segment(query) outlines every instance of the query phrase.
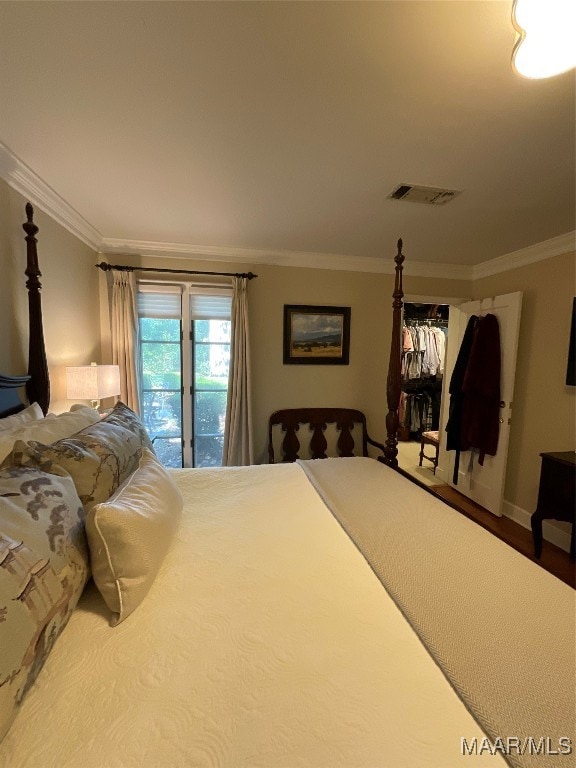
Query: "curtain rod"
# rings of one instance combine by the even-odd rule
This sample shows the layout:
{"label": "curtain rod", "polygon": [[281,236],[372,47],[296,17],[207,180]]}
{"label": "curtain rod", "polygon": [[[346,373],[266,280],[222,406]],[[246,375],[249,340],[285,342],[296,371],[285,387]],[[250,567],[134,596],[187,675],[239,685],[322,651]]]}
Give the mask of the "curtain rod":
{"label": "curtain rod", "polygon": [[250,280],[258,276],[252,272],[242,273],[220,272],[210,271],[200,271],[194,270],[161,268],[143,267],[135,267],[123,265],[112,265],[104,262],[94,265],[104,271],[126,271],[130,272],[135,271],[143,271],[161,273],[219,276],[225,276],[245,278]]}

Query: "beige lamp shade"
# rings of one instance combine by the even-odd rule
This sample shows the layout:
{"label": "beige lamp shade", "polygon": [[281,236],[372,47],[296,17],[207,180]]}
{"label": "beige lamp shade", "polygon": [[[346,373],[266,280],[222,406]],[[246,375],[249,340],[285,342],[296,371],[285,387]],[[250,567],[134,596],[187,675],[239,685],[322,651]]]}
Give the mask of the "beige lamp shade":
{"label": "beige lamp shade", "polygon": [[115,365],[92,365],[85,366],[66,367],[67,395],[68,400],[86,400],[97,401],[120,394],[120,377],[119,366]]}

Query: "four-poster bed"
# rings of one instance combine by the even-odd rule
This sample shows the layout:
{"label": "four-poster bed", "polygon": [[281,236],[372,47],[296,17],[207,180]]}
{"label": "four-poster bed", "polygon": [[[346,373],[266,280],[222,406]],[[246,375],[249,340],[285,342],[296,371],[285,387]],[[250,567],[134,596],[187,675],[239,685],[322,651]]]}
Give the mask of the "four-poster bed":
{"label": "four-poster bed", "polygon": [[23,224],[23,228],[26,233],[27,257],[27,265],[26,269],[29,309],[29,356],[28,371],[29,379],[26,385],[27,396],[30,402],[38,402],[44,413],[47,412],[50,399],[50,386],[44,339],[41,300],[41,284],[39,280],[41,274],[38,263],[36,234],[39,228],[33,223],[33,207],[29,202],[26,206],[27,221]]}
{"label": "four-poster bed", "polygon": [[[36,425],[6,429],[16,442],[0,468],[0,734],[0,768],[42,765],[63,768],[210,766],[285,768],[440,768],[475,765],[567,768],[571,761],[574,702],[573,591],[395,471],[403,256],[399,240],[393,301],[394,320],[387,388],[387,443],[382,463],[363,457],[232,468],[163,470],[136,415],[120,403],[109,416],[54,442],[29,438]],[[33,261],[36,246],[31,211],[27,222]]]}

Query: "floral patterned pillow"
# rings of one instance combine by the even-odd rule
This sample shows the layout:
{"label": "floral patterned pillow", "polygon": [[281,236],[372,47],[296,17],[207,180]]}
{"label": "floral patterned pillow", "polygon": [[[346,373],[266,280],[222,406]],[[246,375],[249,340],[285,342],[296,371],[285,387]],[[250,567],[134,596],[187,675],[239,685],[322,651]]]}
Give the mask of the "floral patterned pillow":
{"label": "floral patterned pillow", "polygon": [[123,402],[119,401],[114,407],[112,411],[105,417],[104,421],[121,425],[138,435],[142,443],[142,447],[147,448],[154,453],[153,446],[146,430],[139,416],[127,406]]}
{"label": "floral patterned pillow", "polygon": [[17,441],[1,466],[36,466],[47,472],[68,473],[73,479],[78,493],[86,512],[95,504],[106,501],[114,492],[137,468],[143,446],[153,450],[145,430],[137,415],[120,402],[108,416],[69,437],[48,445],[34,441]]}
{"label": "floral patterned pillow", "polygon": [[24,697],[43,665],[58,636],[65,626],[79,598],[89,573],[83,508],[71,478],[28,467],[0,468],[0,741],[8,730]]}

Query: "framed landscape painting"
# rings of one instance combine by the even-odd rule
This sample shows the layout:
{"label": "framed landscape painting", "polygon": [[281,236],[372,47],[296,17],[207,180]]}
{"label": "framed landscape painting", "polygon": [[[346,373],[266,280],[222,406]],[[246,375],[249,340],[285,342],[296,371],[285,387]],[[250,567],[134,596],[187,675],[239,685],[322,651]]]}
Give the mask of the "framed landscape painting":
{"label": "framed landscape painting", "polygon": [[305,305],[284,305],[284,364],[318,364],[345,365],[349,364],[350,307],[313,306]]}

